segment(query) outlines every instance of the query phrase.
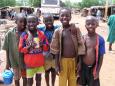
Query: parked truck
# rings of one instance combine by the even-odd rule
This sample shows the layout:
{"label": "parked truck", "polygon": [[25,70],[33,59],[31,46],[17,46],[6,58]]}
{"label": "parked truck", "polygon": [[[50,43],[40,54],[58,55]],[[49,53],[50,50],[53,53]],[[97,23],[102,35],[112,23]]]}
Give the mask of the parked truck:
{"label": "parked truck", "polygon": [[59,11],[61,7],[60,6],[60,0],[42,0],[41,3],[41,10],[42,14],[47,13],[52,13],[54,18],[59,18]]}

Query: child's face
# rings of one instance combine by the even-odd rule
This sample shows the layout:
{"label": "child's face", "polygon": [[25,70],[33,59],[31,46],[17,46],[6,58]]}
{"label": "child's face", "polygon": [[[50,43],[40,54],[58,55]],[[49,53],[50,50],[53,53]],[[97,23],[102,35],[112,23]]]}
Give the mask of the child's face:
{"label": "child's face", "polygon": [[91,33],[95,33],[95,31],[98,25],[97,21],[93,19],[88,19],[90,20],[86,20],[86,25],[85,26],[88,32],[88,33],[93,34]]}
{"label": "child's face", "polygon": [[38,23],[37,19],[35,18],[37,17],[32,16],[28,16],[27,19],[27,26],[30,31],[31,31],[35,30]]}
{"label": "child's face", "polygon": [[45,17],[44,20],[44,24],[45,24],[47,29],[51,29],[53,26],[54,21],[53,17],[49,16],[47,17]]}
{"label": "child's face", "polygon": [[19,17],[21,18],[18,18],[16,22],[17,24],[18,30],[21,31],[25,30],[26,28],[26,19],[23,17]]}
{"label": "child's face", "polygon": [[71,12],[68,10],[64,9],[60,11],[60,16],[59,17],[61,18],[59,18],[62,24],[62,25],[66,26],[64,25],[68,25],[71,19]]}

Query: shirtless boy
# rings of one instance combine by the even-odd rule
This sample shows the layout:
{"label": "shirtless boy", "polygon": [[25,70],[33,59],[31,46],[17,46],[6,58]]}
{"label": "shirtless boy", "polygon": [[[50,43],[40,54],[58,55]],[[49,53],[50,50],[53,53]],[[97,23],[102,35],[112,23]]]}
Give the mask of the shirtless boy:
{"label": "shirtless boy", "polygon": [[[76,69],[75,65],[77,65],[76,62],[76,58],[77,60],[79,55],[84,55],[85,53],[85,47],[83,43],[81,33],[78,27],[75,26],[75,24],[71,24],[70,22],[71,18],[71,10],[66,8],[64,8],[60,10],[60,17],[59,17],[62,24],[62,26],[58,29],[55,30],[53,36],[52,41],[50,47],[50,49],[51,53],[55,55],[56,63],[56,72],[59,72],[59,86],[67,86],[67,82],[68,82],[68,86],[76,86],[76,82],[75,69]],[[76,30],[75,31],[75,32],[72,31]],[[59,54],[59,58],[58,56]],[[83,48],[80,48],[81,47]]]}
{"label": "shirtless boy", "polygon": [[103,60],[103,57],[105,53],[105,43],[103,37],[102,37],[96,33],[96,29],[98,26],[98,21],[95,17],[91,16],[88,16],[86,19],[85,26],[88,32],[84,37],[84,39],[85,43],[84,41],[86,48],[86,54],[82,60],[82,65],[80,75],[80,84],[83,86],[100,86],[99,75]]}

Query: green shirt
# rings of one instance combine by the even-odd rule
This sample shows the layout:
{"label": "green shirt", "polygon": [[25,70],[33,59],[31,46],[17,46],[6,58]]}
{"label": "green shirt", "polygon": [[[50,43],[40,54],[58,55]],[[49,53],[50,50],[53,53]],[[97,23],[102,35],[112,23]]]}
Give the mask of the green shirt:
{"label": "green shirt", "polygon": [[11,65],[12,68],[17,67],[23,69],[21,68],[25,68],[23,57],[23,54],[21,53],[19,53],[18,49],[18,45],[20,34],[18,37],[17,35],[16,31],[17,33],[17,29],[15,28],[13,28],[9,30],[6,34],[3,46],[3,50],[6,50],[7,58],[7,63]]}

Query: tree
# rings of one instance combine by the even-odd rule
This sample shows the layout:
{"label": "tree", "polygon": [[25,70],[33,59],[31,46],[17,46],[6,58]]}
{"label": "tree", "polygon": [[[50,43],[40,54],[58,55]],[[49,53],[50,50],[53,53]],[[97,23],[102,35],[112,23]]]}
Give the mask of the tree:
{"label": "tree", "polygon": [[29,0],[18,0],[16,3],[17,6],[29,6]]}
{"label": "tree", "polygon": [[115,0],[111,0],[112,4],[115,4]]}
{"label": "tree", "polygon": [[105,0],[81,0],[83,1],[78,4],[80,8],[88,7],[92,6],[101,5],[105,5]]}
{"label": "tree", "polygon": [[14,0],[0,0],[0,7],[11,6],[15,6],[16,5],[16,1]]}
{"label": "tree", "polygon": [[32,6],[36,7],[40,7],[41,5],[41,0],[29,0],[29,4]]}
{"label": "tree", "polygon": [[72,2],[71,4],[70,0],[66,0],[68,1],[65,1],[65,7],[71,8]]}

